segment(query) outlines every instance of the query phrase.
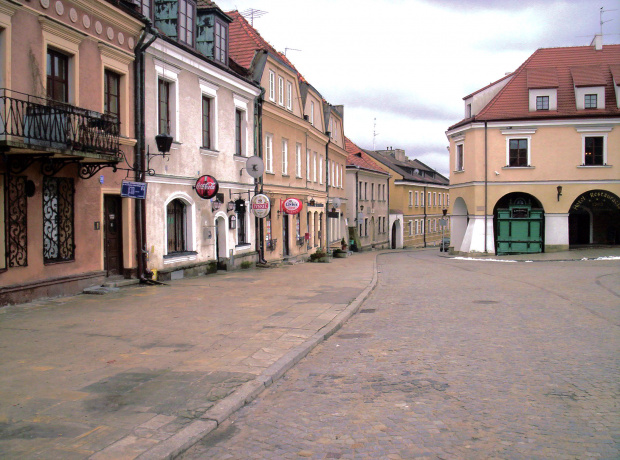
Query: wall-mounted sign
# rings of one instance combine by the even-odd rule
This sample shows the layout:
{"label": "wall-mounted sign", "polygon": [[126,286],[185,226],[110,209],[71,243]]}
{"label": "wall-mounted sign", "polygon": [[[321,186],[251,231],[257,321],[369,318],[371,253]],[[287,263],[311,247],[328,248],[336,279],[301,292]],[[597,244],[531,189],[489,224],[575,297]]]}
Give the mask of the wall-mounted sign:
{"label": "wall-mounted sign", "polygon": [[121,187],[121,197],[125,197],[137,199],[145,199],[147,190],[147,183],[141,182],[135,182],[123,180]]}
{"label": "wall-mounted sign", "polygon": [[253,197],[252,198],[250,206],[251,212],[253,212],[256,217],[260,218],[264,218],[268,216],[270,211],[270,203],[269,199],[266,195],[262,194],[258,194]]}
{"label": "wall-mounted sign", "polygon": [[296,198],[287,198],[282,204],[282,210],[287,214],[293,215],[297,214],[301,211],[303,206],[303,202]]}
{"label": "wall-mounted sign", "polygon": [[209,175],[202,175],[196,182],[195,188],[196,192],[201,198],[206,199],[210,199],[216,195],[219,189],[219,185],[216,179]]}

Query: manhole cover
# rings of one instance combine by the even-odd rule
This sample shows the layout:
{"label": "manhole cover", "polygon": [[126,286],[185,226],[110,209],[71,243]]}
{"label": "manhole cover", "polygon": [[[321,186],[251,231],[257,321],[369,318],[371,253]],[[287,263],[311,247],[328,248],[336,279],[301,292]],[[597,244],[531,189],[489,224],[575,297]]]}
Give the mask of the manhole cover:
{"label": "manhole cover", "polygon": [[336,337],[343,339],[348,339],[365,338],[373,336],[371,335],[373,334],[365,333],[342,333],[344,334],[340,334]]}
{"label": "manhole cover", "polygon": [[474,303],[479,304],[496,304],[500,303],[498,301],[486,300],[476,300],[478,301],[474,301]]}
{"label": "manhole cover", "polygon": [[359,313],[375,313],[376,309],[363,309],[359,311],[361,312]]}

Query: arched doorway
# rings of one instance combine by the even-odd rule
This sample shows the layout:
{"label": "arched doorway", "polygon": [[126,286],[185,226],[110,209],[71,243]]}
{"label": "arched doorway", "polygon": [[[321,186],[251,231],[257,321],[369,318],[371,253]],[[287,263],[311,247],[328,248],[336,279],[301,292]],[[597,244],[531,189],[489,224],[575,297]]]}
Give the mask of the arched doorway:
{"label": "arched doorway", "polygon": [[570,207],[569,214],[569,246],[600,244],[606,244],[616,245],[620,244],[620,198],[612,192],[601,190],[592,190],[579,195]]}
{"label": "arched doorway", "polygon": [[450,217],[450,232],[451,240],[450,245],[454,247],[454,251],[458,252],[462,251],[462,244],[466,233],[469,220],[469,214],[465,200],[461,197],[457,197],[454,202],[452,213]]}
{"label": "arched doorway", "polygon": [[390,245],[391,249],[399,249],[403,247],[403,241],[402,228],[400,219],[396,219],[392,224]]}
{"label": "arched doorway", "polygon": [[216,251],[217,269],[226,269],[227,247],[226,240],[227,234],[226,223],[226,219],[220,215],[216,220],[215,226],[216,236]]}
{"label": "arched doorway", "polygon": [[495,246],[497,254],[515,254],[538,253],[543,252],[544,246],[544,210],[540,201],[530,194],[519,192],[514,192],[506,195],[497,202],[494,208],[494,222]]}

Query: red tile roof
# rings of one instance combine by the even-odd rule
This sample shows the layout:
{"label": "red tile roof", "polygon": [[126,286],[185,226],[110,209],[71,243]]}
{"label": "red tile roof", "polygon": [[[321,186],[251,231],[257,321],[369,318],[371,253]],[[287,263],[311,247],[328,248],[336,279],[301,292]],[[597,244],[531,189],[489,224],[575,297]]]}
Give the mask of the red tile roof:
{"label": "red tile roof", "polygon": [[[530,119],[556,117],[581,117],[619,115],[615,92],[613,88],[612,71],[620,62],[620,45],[604,45],[600,51],[591,46],[540,49],[533,53],[517,70],[509,83],[475,116],[476,120]],[[551,66],[556,68],[558,81],[557,96],[557,111],[529,111],[528,75],[530,70],[535,70],[548,69]],[[591,86],[605,86],[605,109],[577,110],[574,89],[577,84]],[[550,77],[548,72],[543,70],[535,80],[537,84]]]}
{"label": "red tile roof", "polygon": [[358,166],[363,169],[368,170],[379,172],[387,174],[389,173],[379,166],[373,161],[369,155],[364,152],[355,144],[349,139],[345,135],[345,149],[348,154],[347,161],[347,165]]}
{"label": "red tile roof", "polygon": [[557,88],[559,84],[557,73],[557,69],[554,67],[548,67],[546,68],[539,68],[527,69],[527,86],[529,89],[542,88],[546,89],[549,88]]}
{"label": "red tile roof", "polygon": [[300,74],[290,60],[283,54],[279,52],[261,36],[261,35],[237,10],[225,13],[234,21],[229,26],[229,55],[235,62],[249,70],[256,51],[263,50],[268,52],[293,70],[301,81],[306,82],[305,78]]}
{"label": "red tile roof", "polygon": [[609,66],[614,80],[616,85],[620,87],[620,64],[613,65],[613,64]]}

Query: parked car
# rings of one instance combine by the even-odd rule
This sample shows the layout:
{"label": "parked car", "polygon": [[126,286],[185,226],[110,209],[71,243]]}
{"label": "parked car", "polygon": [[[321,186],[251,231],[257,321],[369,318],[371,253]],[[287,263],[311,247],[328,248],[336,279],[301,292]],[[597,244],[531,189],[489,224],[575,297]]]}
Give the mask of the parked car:
{"label": "parked car", "polygon": [[440,246],[440,252],[446,252],[449,250],[450,242],[450,238],[445,237],[441,239]]}

